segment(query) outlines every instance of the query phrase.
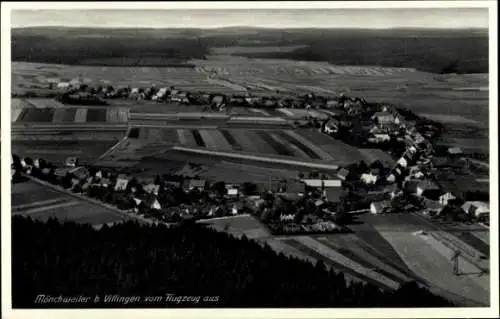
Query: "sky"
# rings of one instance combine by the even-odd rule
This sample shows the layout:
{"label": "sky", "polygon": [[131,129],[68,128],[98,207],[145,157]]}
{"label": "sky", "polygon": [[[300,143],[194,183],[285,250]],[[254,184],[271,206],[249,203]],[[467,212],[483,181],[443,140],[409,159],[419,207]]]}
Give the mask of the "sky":
{"label": "sky", "polygon": [[392,28],[488,28],[488,8],[416,8],[382,9],[253,9],[249,10],[227,9],[206,9],[188,10],[184,9],[168,10],[163,9],[149,10],[118,10],[114,9],[84,10],[11,10],[11,26],[15,28],[20,27],[48,26],[87,27],[118,27],[141,28],[212,28],[240,26],[274,28],[375,28],[379,29]]}

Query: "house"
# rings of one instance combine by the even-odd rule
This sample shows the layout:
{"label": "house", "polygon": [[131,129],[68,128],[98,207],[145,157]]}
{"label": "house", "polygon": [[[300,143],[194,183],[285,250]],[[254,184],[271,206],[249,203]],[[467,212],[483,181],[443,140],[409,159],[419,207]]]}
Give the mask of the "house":
{"label": "house", "polygon": [[114,189],[116,191],[122,191],[126,190],[129,181],[128,179],[125,175],[121,174],[119,175],[118,175]]}
{"label": "house", "polygon": [[373,214],[382,214],[384,213],[391,207],[390,202],[386,201],[379,201],[375,202],[372,202],[370,205],[370,212]]}
{"label": "house", "polygon": [[448,148],[448,150],[447,150],[450,155],[458,155],[463,153],[463,150],[459,147],[450,147],[452,148]]}
{"label": "house", "polygon": [[191,179],[186,183],[185,181],[184,185],[184,189],[187,191],[190,191],[196,189],[200,191],[200,192],[205,190],[206,185],[206,181],[204,180]]}
{"label": "house", "polygon": [[68,89],[70,87],[70,83],[66,82],[61,82],[57,84],[57,88],[60,89]]}
{"label": "house", "polygon": [[325,124],[324,131],[325,133],[330,134],[334,134],[338,132],[339,130],[339,121],[335,119],[331,119]]}
{"label": "house", "polygon": [[160,185],[156,185],[152,183],[149,183],[145,185],[144,186],[143,188],[146,193],[148,193],[158,195],[159,191]]}
{"label": "house", "polygon": [[439,197],[439,203],[444,206],[448,205],[448,202],[451,200],[456,199],[456,198],[452,193],[448,192]]}
{"label": "house", "polygon": [[90,174],[89,170],[85,167],[77,167],[77,168],[69,170],[69,174],[70,173],[74,174],[74,176],[80,179],[84,179],[88,177]]}
{"label": "house", "polygon": [[390,141],[391,137],[387,134],[373,134],[372,136],[368,138],[368,141],[372,143],[381,143],[386,141]]}
{"label": "house", "polygon": [[377,175],[373,175],[370,171],[370,173],[363,173],[360,178],[360,180],[364,182],[366,184],[371,185],[369,184],[374,184],[377,182],[378,178],[378,176]]}
{"label": "house", "polygon": [[221,95],[216,95],[212,98],[211,105],[216,107],[219,108],[225,106],[225,96]]}
{"label": "house", "polygon": [[318,188],[337,187],[342,187],[342,181],[340,180],[332,180],[312,179],[303,179],[302,182],[304,182],[307,187]]}
{"label": "house", "polygon": [[280,221],[291,222],[289,221],[294,221],[295,215],[293,214],[281,214],[280,217]]}
{"label": "house", "polygon": [[489,218],[490,211],[489,204],[485,202],[477,201],[467,201],[469,202],[465,202],[462,206],[462,210],[468,214],[473,216],[479,220],[488,220]]}
{"label": "house", "polygon": [[434,182],[430,180],[423,180],[418,182],[416,193],[417,196],[421,196],[431,198],[433,198],[437,196],[438,198],[440,195],[440,189],[438,185]]}
{"label": "house", "polygon": [[171,94],[170,99],[172,102],[183,103],[189,104],[190,100],[189,102],[188,92],[177,92],[179,93]]}
{"label": "house", "polygon": [[349,178],[351,173],[350,170],[349,170],[345,168],[341,168],[337,173],[337,177],[342,180],[344,181],[348,179]]}
{"label": "house", "polygon": [[376,112],[372,117],[373,120],[375,120],[380,124],[387,124],[394,123],[399,124],[399,120],[392,114],[386,111],[381,111],[383,112]]}
{"label": "house", "polygon": [[79,162],[77,157],[68,157],[67,159],[66,157],[65,165],[71,167],[76,167],[78,165],[78,161]]}
{"label": "house", "polygon": [[407,168],[410,163],[410,159],[406,156],[404,155],[397,161],[397,165],[398,164],[403,168]]}

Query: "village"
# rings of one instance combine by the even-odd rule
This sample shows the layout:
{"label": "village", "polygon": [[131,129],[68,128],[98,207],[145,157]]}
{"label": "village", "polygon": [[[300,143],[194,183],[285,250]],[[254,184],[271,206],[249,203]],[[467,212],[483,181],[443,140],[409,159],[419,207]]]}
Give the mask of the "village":
{"label": "village", "polygon": [[437,156],[432,141],[441,129],[438,123],[420,118],[409,111],[386,104],[368,103],[364,99],[342,96],[330,97],[308,94],[297,97],[226,95],[179,91],[174,88],[114,88],[110,86],[94,88],[75,81],[68,83],[59,83],[54,87],[59,91],[58,98],[65,103],[88,101],[93,104],[111,99],[151,100],[157,103],[174,103],[189,105],[206,105],[205,110],[223,112],[231,106],[267,108],[325,109],[331,115],[326,119],[308,115],[296,121],[297,126],[309,126],[333,138],[358,147],[368,146],[385,150],[395,161],[394,165],[377,160],[369,164],[362,161],[339,168],[336,173],[310,172],[291,180],[284,180],[270,189],[260,189],[250,182],[227,184],[222,181],[207,181],[194,174],[190,176],[165,174],[149,180],[134,177],[119,170],[79,164],[78,158],[67,158],[66,167],[58,167],[40,158],[22,158],[13,154],[12,171],[13,181],[17,181],[24,174],[47,181],[75,193],[80,193],[116,206],[129,214],[135,214],[156,222],[175,223],[185,219],[203,219],[252,213],[275,233],[348,232],[347,225],[354,212],[368,212],[372,214],[389,214],[393,212],[420,212],[428,217],[467,222],[473,220],[487,224],[489,219],[489,203],[472,199],[466,193],[457,193],[442,185],[437,177],[446,166],[459,170],[465,170],[469,163],[461,158],[462,150],[456,147],[450,147]]}

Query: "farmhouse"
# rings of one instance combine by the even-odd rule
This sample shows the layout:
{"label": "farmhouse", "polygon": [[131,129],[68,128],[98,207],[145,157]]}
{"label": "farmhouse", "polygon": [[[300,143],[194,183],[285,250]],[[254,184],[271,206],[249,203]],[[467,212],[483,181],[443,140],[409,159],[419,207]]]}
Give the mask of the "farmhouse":
{"label": "farmhouse", "polygon": [[392,123],[399,124],[399,118],[398,120],[395,116],[388,112],[376,112],[372,117],[372,119],[377,121],[380,124],[388,124]]}
{"label": "farmhouse", "polygon": [[462,210],[468,214],[471,215],[480,220],[487,220],[489,217],[490,211],[489,204],[485,202],[477,201],[467,201],[469,202],[465,202],[462,206]]}

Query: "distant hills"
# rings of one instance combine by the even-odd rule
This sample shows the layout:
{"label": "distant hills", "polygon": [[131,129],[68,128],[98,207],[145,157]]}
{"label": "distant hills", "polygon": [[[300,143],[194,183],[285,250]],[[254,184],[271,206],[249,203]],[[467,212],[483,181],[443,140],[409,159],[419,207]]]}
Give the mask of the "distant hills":
{"label": "distant hills", "polygon": [[38,27],[18,28],[12,29],[12,61],[71,64],[82,65],[86,61],[113,58],[123,59],[123,66],[130,66],[131,58],[144,58],[155,57],[154,61],[159,61],[157,66],[162,66],[172,59],[182,62],[191,59],[203,59],[212,52],[210,48],[236,46],[304,46],[295,50],[284,52],[277,50],[273,52],[237,53],[232,54],[254,58],[279,58],[297,60],[324,61],[339,65],[372,65],[394,67],[407,67],[435,73],[488,73],[488,29],[409,29],[405,28],[368,30],[364,29],[322,29],[318,28],[296,29],[278,29],[243,27],[231,27],[211,29],[187,29],[119,28],[101,28],[55,27]]}

